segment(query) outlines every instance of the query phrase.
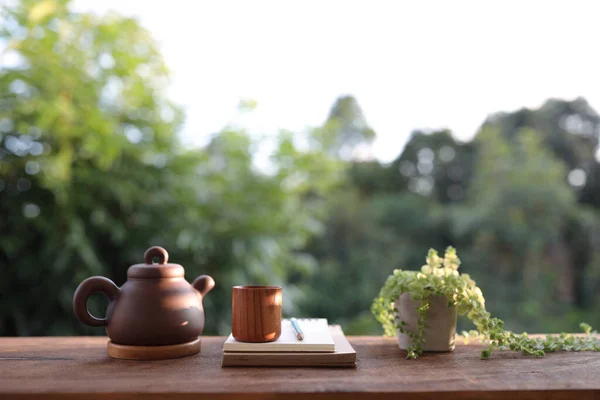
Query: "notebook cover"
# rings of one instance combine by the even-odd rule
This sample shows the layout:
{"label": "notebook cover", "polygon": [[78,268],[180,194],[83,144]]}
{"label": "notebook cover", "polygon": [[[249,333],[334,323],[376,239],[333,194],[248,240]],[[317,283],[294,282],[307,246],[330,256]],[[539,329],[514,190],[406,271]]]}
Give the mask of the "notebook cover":
{"label": "notebook cover", "polygon": [[281,331],[281,336],[275,342],[261,343],[253,343],[237,342],[231,334],[224,344],[223,349],[228,352],[335,352],[335,344],[328,328],[327,319],[298,319],[298,323],[304,334],[304,340],[299,341],[289,319],[282,320]]}
{"label": "notebook cover", "polygon": [[262,366],[265,367],[356,367],[356,353],[346,338],[340,326],[335,326],[330,326],[329,330],[335,343],[335,352],[331,353],[313,352],[308,353],[302,352],[263,352],[259,353],[237,352],[223,352],[222,367]]}

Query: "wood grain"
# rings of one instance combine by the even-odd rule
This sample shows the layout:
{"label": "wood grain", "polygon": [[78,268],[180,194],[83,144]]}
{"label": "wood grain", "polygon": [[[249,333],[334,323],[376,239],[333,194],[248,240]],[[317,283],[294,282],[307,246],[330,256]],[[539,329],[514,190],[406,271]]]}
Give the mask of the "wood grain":
{"label": "wood grain", "polygon": [[281,333],[282,307],[282,288],[275,286],[234,286],[232,290],[232,335],[237,341],[258,343],[275,341],[280,337]]}
{"label": "wood grain", "polygon": [[178,358],[189,356],[200,352],[201,346],[200,337],[195,340],[187,343],[161,346],[132,346],[116,344],[109,341],[107,345],[107,353],[109,357],[117,359],[134,360],[158,360]]}
{"label": "wood grain", "polygon": [[75,337],[71,338],[0,338],[0,399],[23,398],[65,399],[74,398],[120,400],[146,398],[177,399],[208,398],[249,400],[265,398],[300,399],[311,395],[311,400],[330,399],[499,399],[600,399],[600,352],[550,354],[543,358],[532,358],[501,351],[488,360],[479,360],[480,345],[458,343],[455,352],[428,354],[415,361],[405,360],[403,352],[397,348],[396,338],[348,337],[357,353],[357,369],[289,368],[220,368],[224,337],[203,337],[201,354],[190,357],[157,361],[131,361],[110,359],[106,353],[107,337]]}

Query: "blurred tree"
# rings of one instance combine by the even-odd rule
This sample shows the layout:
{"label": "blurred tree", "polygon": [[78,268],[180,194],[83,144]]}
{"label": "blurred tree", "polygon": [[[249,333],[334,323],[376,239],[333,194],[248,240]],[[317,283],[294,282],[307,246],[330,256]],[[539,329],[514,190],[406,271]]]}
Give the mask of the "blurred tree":
{"label": "blurred tree", "polygon": [[[580,212],[584,217],[571,220],[564,234],[567,241],[572,267],[571,273],[575,280],[574,301],[580,306],[588,306],[593,303],[594,296],[590,294],[597,292],[600,287],[600,280],[591,278],[593,266],[597,257],[598,238],[600,233],[595,222],[598,218],[598,214],[580,205],[588,205],[600,210],[600,165],[597,158],[600,129],[600,116],[582,97],[571,100],[549,99],[538,109],[522,109],[512,113],[498,113],[489,117],[484,125],[484,129],[489,128],[497,129],[510,143],[520,140],[519,137],[527,128],[534,129],[541,142],[559,159],[566,165],[563,175],[563,180],[567,181],[578,198]],[[559,258],[554,262],[562,264],[564,259]]]}
{"label": "blurred tree", "polygon": [[171,177],[175,169],[164,168],[174,160],[177,147],[174,134],[181,122],[181,112],[163,95],[167,71],[148,34],[135,21],[111,15],[102,18],[70,12],[67,1],[23,1],[3,10],[1,37],[6,44],[4,55],[15,60],[13,65],[5,66],[0,73],[0,124],[2,132],[0,151],[1,213],[0,262],[9,279],[1,280],[0,331],[5,334],[33,334],[69,332],[74,328],[70,302],[75,284],[90,275],[103,273],[113,277],[124,278],[124,261],[139,260],[142,249],[161,227],[160,222],[177,203],[168,194],[173,187]]}
{"label": "blurred tree", "polygon": [[[455,142],[447,130],[430,134],[414,132],[401,155],[387,167],[371,161],[353,161],[348,170],[348,182],[345,188],[331,199],[333,205],[323,235],[311,242],[310,251],[319,260],[320,270],[311,282],[311,289],[320,294],[306,298],[303,308],[311,315],[323,316],[343,324],[349,333],[379,333],[381,329],[369,313],[370,304],[392,269],[419,266],[423,263],[422,257],[430,247],[444,248],[451,243],[451,220],[442,207],[440,198],[448,202],[448,187],[459,182],[467,187],[470,174],[471,152],[469,147]],[[419,190],[415,183],[419,178],[431,183],[427,190]],[[459,167],[464,169],[459,177],[453,169],[449,179],[446,171]]]}
{"label": "blurred tree", "polygon": [[345,160],[349,160],[355,156],[354,151],[361,146],[364,153],[368,153],[369,148],[368,146],[375,138],[375,132],[370,128],[356,99],[352,96],[342,96],[337,99],[331,109],[324,125],[320,128],[315,130],[314,137],[320,145],[322,149],[332,155],[338,156]]}
{"label": "blurred tree", "polygon": [[480,132],[476,140],[478,149],[475,179],[469,192],[467,202],[454,213],[454,228],[459,239],[470,238],[461,241],[470,252],[465,258],[465,264],[478,265],[477,272],[478,279],[490,302],[489,308],[502,317],[510,314],[512,322],[531,327],[542,326],[531,322],[531,318],[548,318],[562,305],[575,304],[578,281],[576,270],[586,265],[575,266],[567,232],[575,224],[580,224],[590,214],[578,206],[574,192],[565,181],[566,166],[542,145],[539,133],[530,129],[518,131],[513,140],[506,139],[495,129],[487,127]]}
{"label": "blurred tree", "polygon": [[391,192],[399,190],[404,190],[406,185],[399,185],[397,181],[397,174],[390,168],[375,160],[373,161],[368,161],[352,162],[348,168],[348,179],[360,194],[366,197],[374,195],[377,193]]}
{"label": "blurred tree", "polygon": [[423,200],[421,196],[412,193],[394,194],[380,194],[361,199],[356,192],[343,192],[334,200],[334,207],[328,221],[326,230],[320,238],[313,240],[310,249],[319,261],[320,267],[309,288],[319,295],[306,297],[302,308],[307,314],[325,317],[343,324],[346,331],[351,334],[380,333],[381,329],[369,313],[369,306],[392,269],[423,264],[422,256],[431,246],[443,248],[448,242],[449,220],[439,205],[432,199]]}
{"label": "blurred tree", "polygon": [[[205,149],[184,150],[176,137],[182,120],[181,111],[166,98],[167,72],[151,38],[134,20],[112,14],[102,17],[71,12],[68,1],[46,0],[40,2],[24,0],[3,11],[2,39],[7,43],[6,53],[18,62],[0,71],[0,265],[6,279],[0,280],[0,335],[70,334],[76,332],[102,335],[101,330],[85,327],[73,318],[71,301],[76,285],[90,275],[106,275],[122,285],[129,265],[140,261],[146,247],[159,244],[169,249],[172,261],[184,265],[189,280],[200,273],[212,274],[218,285],[206,299],[207,333],[228,332],[231,284],[264,283],[287,285],[289,275],[299,278],[311,273],[315,263],[310,256],[300,251],[310,236],[319,231],[327,192],[339,177],[339,161],[315,150],[299,151],[287,133],[281,133],[273,159],[275,173],[266,175],[254,167],[252,153],[256,144],[242,130],[227,128],[217,134]],[[90,300],[91,311],[99,315],[104,314],[102,297]],[[286,287],[286,310],[294,310],[294,287]]]}
{"label": "blurred tree", "polygon": [[[589,158],[597,151],[594,137],[573,137],[577,132],[555,130],[562,118],[547,110],[557,107],[565,113],[586,112],[581,118],[585,125],[593,124],[595,113],[581,98],[572,102],[550,101],[540,109],[525,112],[536,122],[508,123],[517,117],[512,114],[498,114],[488,120],[474,141],[462,144],[453,138],[450,131],[414,131],[400,156],[387,167],[373,161],[353,161],[348,171],[348,186],[344,193],[332,199],[334,206],[322,238],[313,241],[310,248],[322,265],[320,279],[313,282],[321,296],[308,298],[306,310],[343,322],[351,332],[377,332],[379,327],[368,322],[365,316],[368,300],[374,297],[386,276],[395,268],[417,268],[423,263],[422,254],[430,247],[442,249],[448,245],[458,246],[463,254],[464,268],[476,278],[486,290],[489,307],[507,321],[512,328],[557,331],[576,324],[578,319],[600,322],[589,312],[599,299],[593,293],[600,283],[597,251],[593,251],[596,240],[598,215],[577,202],[575,187],[567,183],[569,168],[596,168],[598,162]],[[572,167],[565,159],[570,154],[578,155]],[[530,127],[552,128],[557,132],[550,134]],[[551,135],[559,145],[552,147]]]}
{"label": "blurred tree", "polygon": [[407,187],[411,192],[436,198],[438,202],[444,204],[463,201],[471,179],[474,152],[472,143],[463,144],[455,140],[449,130],[442,130],[432,132],[414,131],[400,156],[392,164],[391,169],[394,173],[397,181],[396,187],[402,188]]}
{"label": "blurred tree", "polygon": [[[375,225],[371,217],[366,212],[358,190],[348,179],[347,168],[361,167],[363,163],[340,163],[344,168],[344,184],[337,187],[336,191],[330,194],[328,200],[326,229],[313,239],[306,249],[318,262],[318,267],[311,279],[301,281],[300,288],[304,294],[299,307],[308,315],[322,316],[340,322],[348,322],[356,317],[357,310],[362,311],[363,324],[357,329],[368,330],[374,325],[367,312],[373,291],[378,282],[364,278],[371,274],[363,262],[370,256],[353,252],[352,247],[359,243],[366,248],[376,245],[369,238],[369,227]],[[321,151],[337,160],[349,160],[357,157],[355,150],[360,149],[365,153],[369,153],[370,145],[376,134],[369,126],[355,98],[351,96],[343,96],[336,100],[324,125],[314,130],[310,142],[315,150]],[[364,165],[373,165],[375,169],[379,164],[375,162]],[[348,327],[347,332],[353,332],[353,327]]]}
{"label": "blurred tree", "polygon": [[533,110],[524,108],[512,113],[496,113],[489,117],[483,127],[493,127],[499,130],[502,135],[512,140],[522,128],[532,128],[541,136],[543,143],[549,147],[559,159],[563,160],[568,168],[567,172],[575,171],[575,179],[571,179],[581,201],[600,208],[600,171],[596,157],[600,132],[600,115],[582,98],[578,98],[572,101],[553,99],[549,99],[538,109]]}

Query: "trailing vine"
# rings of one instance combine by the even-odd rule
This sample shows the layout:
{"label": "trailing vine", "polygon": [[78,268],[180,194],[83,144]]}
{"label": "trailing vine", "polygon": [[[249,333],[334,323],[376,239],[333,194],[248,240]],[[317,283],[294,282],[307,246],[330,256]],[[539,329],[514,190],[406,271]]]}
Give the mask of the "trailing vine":
{"label": "trailing vine", "polygon": [[[442,259],[434,249],[429,250],[426,259],[426,264],[422,266],[420,271],[395,270],[387,279],[378,296],[372,304],[371,311],[384,328],[385,335],[392,336],[398,331],[409,336],[412,343],[407,349],[407,358],[415,359],[422,354],[427,324],[427,318],[430,304],[429,299],[433,296],[443,296],[448,300],[447,307],[456,307],[458,314],[467,316],[473,323],[476,329],[462,334],[468,339],[475,338],[487,343],[487,347],[481,351],[481,358],[486,359],[490,357],[495,349],[520,351],[527,355],[542,357],[546,352],[565,351],[600,351],[600,345],[589,325],[584,323],[580,324],[585,336],[576,336],[569,334],[549,335],[544,338],[531,338],[525,333],[518,334],[505,330],[503,321],[490,315],[485,308],[485,301],[482,291],[468,274],[462,274],[458,272],[460,261],[454,248],[448,247]],[[413,299],[419,302],[416,307],[417,317],[417,328],[414,332],[407,329],[407,323],[396,317],[397,310],[394,303],[402,293],[410,293]]]}

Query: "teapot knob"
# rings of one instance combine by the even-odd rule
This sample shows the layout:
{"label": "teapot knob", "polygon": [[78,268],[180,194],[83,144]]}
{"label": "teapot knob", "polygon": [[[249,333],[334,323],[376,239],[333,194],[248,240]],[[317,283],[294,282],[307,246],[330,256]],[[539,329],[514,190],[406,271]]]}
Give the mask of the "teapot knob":
{"label": "teapot knob", "polygon": [[147,264],[152,264],[155,257],[159,258],[158,264],[166,264],[168,261],[168,253],[163,247],[157,246],[149,247],[144,254],[144,262]]}

